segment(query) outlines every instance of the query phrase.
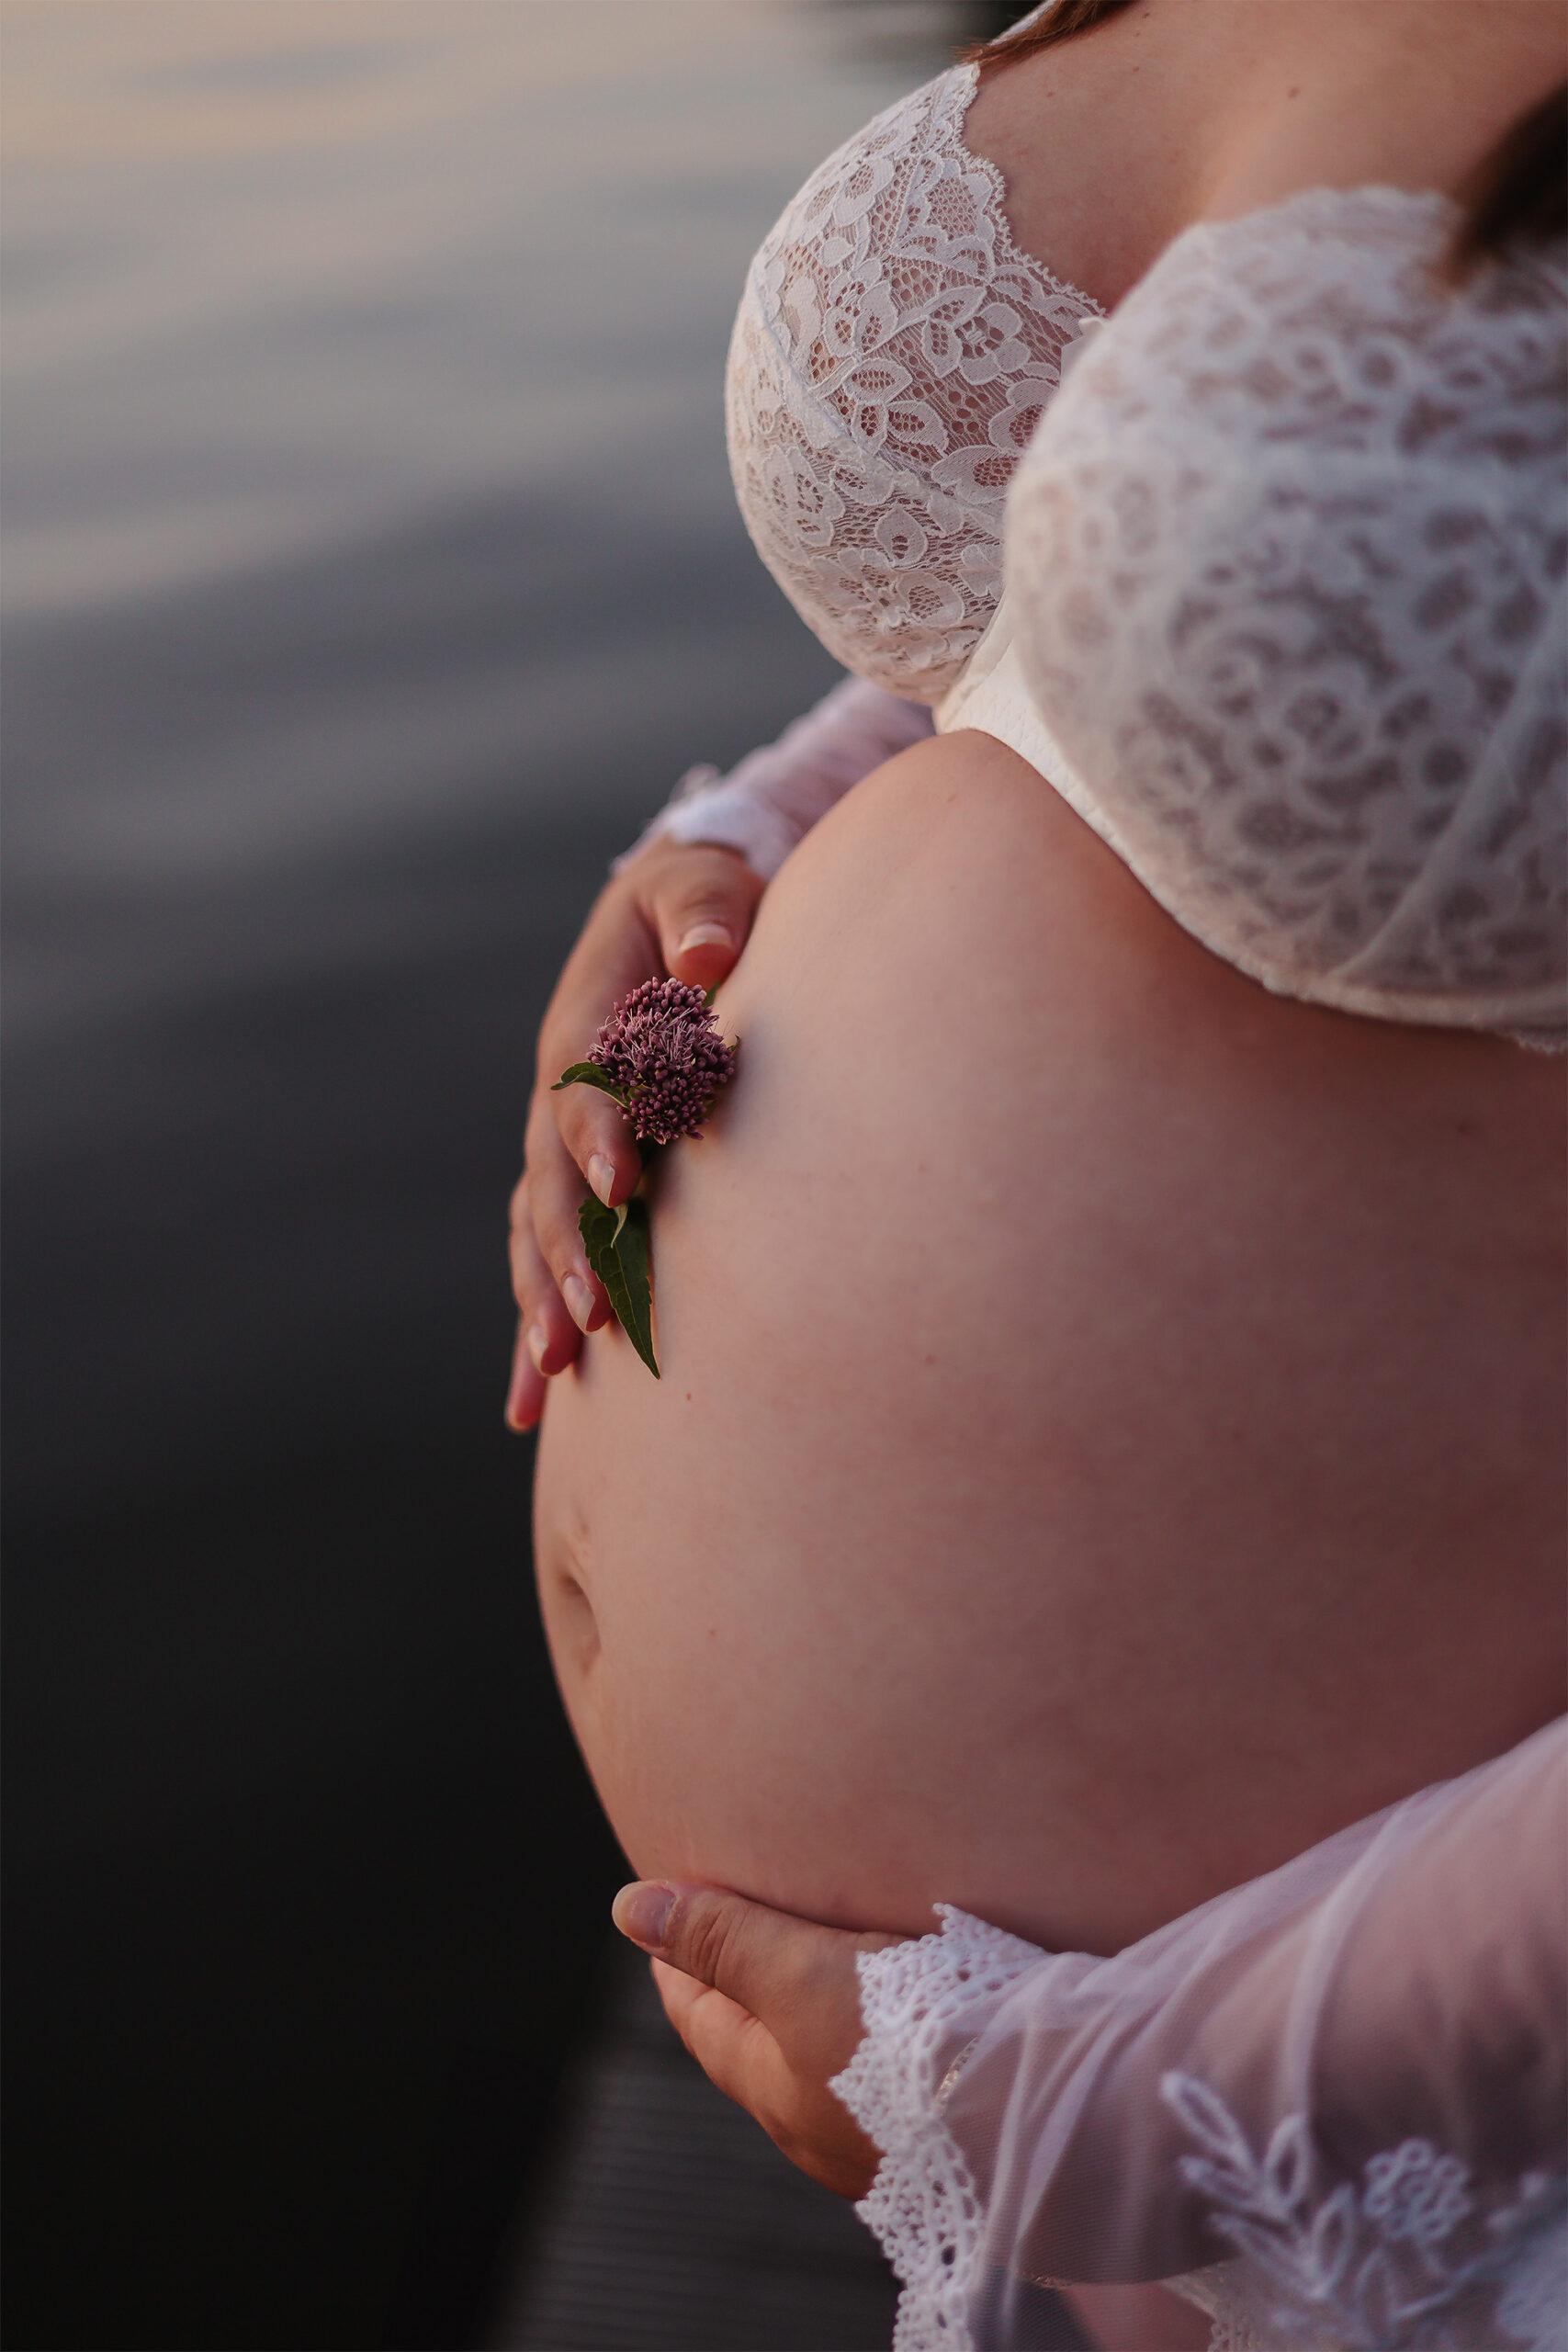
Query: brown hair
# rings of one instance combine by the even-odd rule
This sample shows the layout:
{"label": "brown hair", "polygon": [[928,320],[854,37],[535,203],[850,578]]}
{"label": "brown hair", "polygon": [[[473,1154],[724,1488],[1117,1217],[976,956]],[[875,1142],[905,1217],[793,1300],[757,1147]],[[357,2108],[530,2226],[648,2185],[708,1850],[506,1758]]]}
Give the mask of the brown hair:
{"label": "brown hair", "polygon": [[1450,275],[1457,282],[1512,247],[1560,238],[1568,228],[1568,85],[1562,85],[1517,119],[1480,164],[1462,193],[1465,209],[1445,256]]}
{"label": "brown hair", "polygon": [[[1475,169],[1461,197],[1464,209],[1444,258],[1444,274],[1454,283],[1461,282],[1482,266],[1523,243],[1541,243],[1568,230],[1568,84],[1544,98],[1516,122]],[[978,63],[984,74],[1092,28],[1132,5],[1132,0],[1059,0],[1040,17],[991,40],[974,42],[959,52],[962,61]]]}
{"label": "brown hair", "polygon": [[958,51],[960,62],[979,63],[984,74],[1002,64],[1011,62],[1089,28],[1131,5],[1131,0],[1058,0],[1037,22],[1017,27],[998,36],[974,41]]}

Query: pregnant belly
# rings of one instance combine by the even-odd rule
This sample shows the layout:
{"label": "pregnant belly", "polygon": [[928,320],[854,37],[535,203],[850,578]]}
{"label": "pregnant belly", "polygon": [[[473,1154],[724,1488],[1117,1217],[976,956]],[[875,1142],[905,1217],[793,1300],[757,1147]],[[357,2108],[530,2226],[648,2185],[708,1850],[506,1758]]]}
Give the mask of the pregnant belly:
{"label": "pregnant belly", "polygon": [[1024,764],[986,737],[957,734],[903,755],[854,792],[784,869],[719,1012],[742,1042],[741,1074],[705,1138],[667,1156],[653,1210],[661,1381],[655,1384],[612,1326],[551,1388],[538,1453],[536,1545],[543,1612],[567,1706],[609,1815],[637,1871],[704,1877],[819,1918],[920,1931],[947,1899],[1050,1944],[1109,1950],[1399,1794],[1499,1750],[1563,1705],[1560,1575],[1562,1117],[1557,1068],[1503,1042],[1391,1028],[1271,999],[1190,943]]}

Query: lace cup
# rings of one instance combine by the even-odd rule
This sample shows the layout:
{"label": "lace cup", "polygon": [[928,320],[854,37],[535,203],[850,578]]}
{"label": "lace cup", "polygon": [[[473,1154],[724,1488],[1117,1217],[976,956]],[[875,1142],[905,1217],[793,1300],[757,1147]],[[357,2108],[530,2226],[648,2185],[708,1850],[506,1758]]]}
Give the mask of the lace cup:
{"label": "lace cup", "polygon": [[1314,980],[1391,1000],[1472,1001],[1526,1023],[1561,1022],[1565,924],[1563,579],[1568,550],[1564,311],[1555,276],[1494,280],[1457,297],[1438,288],[1425,265],[1447,216],[1440,200],[1363,191],[1313,196],[1179,239],[1100,338],[1030,453],[1010,506],[1009,580],[1023,669],[1043,712],[1153,892],[1222,955],[1294,993]]}
{"label": "lace cup", "polygon": [[850,670],[900,695],[934,702],[958,677],[1000,595],[1002,510],[1014,469],[1060,379],[1060,352],[1093,305],[1015,247],[1005,220],[1000,174],[964,147],[961,129],[977,76],[969,66],[947,73],[896,104],[829,157],[788,205],[749,271],[729,353],[727,401],[729,456],[739,507],[763,561],[809,628]]}

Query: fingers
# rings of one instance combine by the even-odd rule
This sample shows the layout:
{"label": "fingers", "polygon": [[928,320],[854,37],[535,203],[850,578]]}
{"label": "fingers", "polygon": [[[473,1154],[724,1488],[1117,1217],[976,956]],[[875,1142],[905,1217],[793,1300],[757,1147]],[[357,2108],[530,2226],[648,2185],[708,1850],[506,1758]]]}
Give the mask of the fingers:
{"label": "fingers", "polygon": [[641,1175],[640,1159],[627,1125],[605,1097],[580,1085],[555,1095],[548,1091],[559,1071],[582,1055],[612,1002],[650,968],[656,948],[645,917],[626,906],[625,891],[601,898],[563,973],[540,1032],[538,1074],[528,1118],[525,1171],[512,1197],[510,1253],[513,1286],[521,1316],[504,1413],[507,1424],[519,1432],[536,1426],[542,1413],[546,1382],[576,1360],[582,1334],[599,1329],[609,1317],[608,1301],[588,1264],[578,1220],[585,1170],[600,1197],[615,1205],[628,1197]]}
{"label": "fingers", "polygon": [[612,1906],[616,1927],[654,1956],[654,1974],[668,2013],[687,2047],[720,2089],[748,2109],[793,2163],[840,2196],[863,2197],[875,2174],[878,2152],[829,2087],[862,2039],[857,1957],[899,1939],[877,1933],[853,1934],[818,1925],[717,1889],[655,1880],[624,1888]]}
{"label": "fingers", "polygon": [[[537,1159],[542,1214],[557,1222],[569,1204],[573,1227],[584,1181],[606,1205],[617,1206],[634,1192],[641,1173],[641,1159],[629,1125],[612,1100],[592,1086],[577,1084],[547,1096],[561,1151],[552,1153],[542,1139]],[[535,1159],[530,1137],[530,1159]]]}
{"label": "fingers", "polygon": [[665,2010],[682,2042],[719,2089],[755,2114],[770,2097],[781,2061],[775,2040],[755,2017],[733,2000],[656,1959],[652,1969]]}
{"label": "fingers", "polygon": [[666,970],[687,984],[711,989],[730,973],[745,944],[764,885],[738,852],[709,843],[685,846],[679,857],[651,863],[643,887],[648,913],[657,935]]}
{"label": "fingers", "polygon": [[521,1313],[504,1413],[507,1425],[519,1432],[535,1427],[542,1413],[546,1381],[573,1362],[581,1346],[581,1330],[571,1316],[555,1276],[538,1247],[530,1199],[530,1177],[526,1173],[512,1194],[510,1251],[513,1289]]}
{"label": "fingers", "polygon": [[750,2112],[791,2161],[837,2195],[858,2200],[869,2191],[879,2163],[878,2151],[827,2085],[827,2074],[820,2070],[801,2072],[790,2063],[772,2031],[738,2003],[655,1959],[652,1972],[668,2016],[688,2051],[720,2090]]}
{"label": "fingers", "polygon": [[768,2027],[795,2062],[830,2073],[848,2061],[861,2035],[856,1957],[862,1951],[874,1951],[897,1939],[874,1933],[857,1935],[818,1925],[717,1889],[649,1881],[622,1890],[612,1909],[615,1924],[632,1941],[684,1974],[717,1990]]}
{"label": "fingers", "polygon": [[546,1382],[576,1359],[582,1340],[534,1242],[530,1226],[513,1232],[512,1250],[514,1288],[521,1306],[503,1418],[508,1426],[520,1433],[535,1427],[542,1416]]}
{"label": "fingers", "polygon": [[[565,968],[541,1029],[537,1077],[568,1156],[591,1187],[607,1205],[618,1205],[631,1194],[641,1176],[641,1161],[630,1127],[612,1101],[595,1088],[581,1085],[550,1091],[561,1069],[586,1055],[599,1027],[614,1007],[639,982],[671,973],[689,984],[711,989],[731,970],[745,943],[764,885],[738,853],[716,846],[656,842],[602,894]],[[554,1265],[556,1253],[542,1227],[547,1220],[556,1231],[565,1202],[564,1177],[536,1148],[531,1127],[529,1159],[543,1170],[540,1241],[547,1259]],[[570,1199],[573,1220],[580,1193]]]}
{"label": "fingers", "polygon": [[530,1344],[535,1336],[526,1317],[519,1319],[515,1337],[512,1366],[503,1414],[505,1424],[519,1434],[535,1427],[542,1415],[546,1383],[545,1376],[534,1361]]}
{"label": "fingers", "polygon": [[[612,1100],[594,1088],[579,1084],[552,1091],[562,1070],[588,1054],[599,1028],[613,1008],[641,981],[659,976],[658,944],[646,910],[623,879],[604,892],[564,969],[541,1028],[537,1057],[537,1080],[528,1134],[528,1160],[543,1185],[539,1214],[558,1235],[567,1216],[573,1227],[584,1181],[610,1206],[628,1199],[641,1176],[641,1160],[629,1125]],[[539,1114],[542,1105],[555,1132],[555,1151]],[[541,1245],[553,1264],[555,1254],[541,1231]]]}
{"label": "fingers", "polygon": [[532,1428],[541,1416],[546,1381],[575,1360],[582,1336],[609,1320],[609,1303],[588,1264],[578,1221],[584,1181],[605,1204],[616,1207],[631,1196],[642,1176],[642,1161],[630,1126],[613,1102],[594,1088],[578,1084],[553,1092],[558,1072],[585,1056],[606,1014],[638,983],[668,970],[689,984],[711,988],[734,967],[764,886],[739,854],[719,847],[657,842],[602,893],[564,969],[540,1030],[536,1088],[528,1122],[525,1173],[512,1199],[512,1282],[522,1317],[504,1413],[513,1430]]}
{"label": "fingers", "polygon": [[[525,1171],[514,1199],[514,1244],[513,1267],[519,1304],[525,1314],[540,1311],[545,1338],[563,1338],[558,1309],[565,1312],[579,1333],[592,1332],[604,1324],[610,1313],[605,1295],[589,1266],[578,1218],[583,1193],[582,1176],[562,1140],[550,1110],[536,1100],[528,1128]],[[570,1341],[558,1363],[550,1360],[543,1368],[551,1373],[573,1358],[576,1348]],[[539,1291],[539,1266],[544,1269],[544,1290]]]}

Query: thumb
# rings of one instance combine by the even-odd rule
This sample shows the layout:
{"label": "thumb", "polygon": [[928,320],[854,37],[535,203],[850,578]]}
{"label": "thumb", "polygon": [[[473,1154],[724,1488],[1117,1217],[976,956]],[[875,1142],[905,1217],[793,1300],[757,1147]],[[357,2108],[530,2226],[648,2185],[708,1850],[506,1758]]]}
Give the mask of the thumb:
{"label": "thumb", "polygon": [[623,1888],[613,1906],[614,1923],[632,1941],[682,1973],[725,1995],[775,2032],[795,2038],[803,2012],[828,2009],[819,2023],[835,2039],[839,2020],[830,2013],[845,2007],[851,2029],[845,2056],[859,2036],[856,1955],[900,1939],[882,1933],[851,1933],[757,1904],[725,1890],[655,1880]]}
{"label": "thumb", "polygon": [[728,976],[741,954],[763,884],[739,852],[712,844],[694,844],[669,864],[652,883],[649,910],[656,927],[665,969],[686,984],[709,989]]}

